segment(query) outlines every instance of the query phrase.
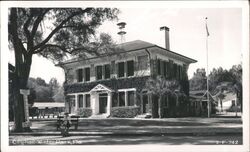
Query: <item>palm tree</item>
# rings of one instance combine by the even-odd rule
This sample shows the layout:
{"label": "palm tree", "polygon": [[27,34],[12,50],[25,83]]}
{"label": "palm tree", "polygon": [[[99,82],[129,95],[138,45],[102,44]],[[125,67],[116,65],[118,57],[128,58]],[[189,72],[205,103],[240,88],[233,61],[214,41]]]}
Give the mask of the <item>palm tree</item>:
{"label": "palm tree", "polygon": [[159,118],[162,118],[162,99],[164,95],[167,95],[167,106],[169,106],[168,95],[172,95],[176,93],[174,92],[179,88],[179,84],[174,80],[167,80],[162,76],[158,76],[155,78],[150,78],[146,83],[146,87],[149,93],[151,93],[158,96],[158,110]]}

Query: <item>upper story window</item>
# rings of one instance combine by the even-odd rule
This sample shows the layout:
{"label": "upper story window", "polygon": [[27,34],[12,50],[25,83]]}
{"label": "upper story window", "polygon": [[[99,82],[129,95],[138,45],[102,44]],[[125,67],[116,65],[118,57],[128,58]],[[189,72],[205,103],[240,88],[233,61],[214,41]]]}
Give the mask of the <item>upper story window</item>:
{"label": "upper story window", "polygon": [[161,60],[159,58],[157,61],[157,74],[160,75],[161,75]]}
{"label": "upper story window", "polygon": [[102,78],[102,66],[97,66],[96,69],[96,80],[101,80]]}
{"label": "upper story window", "polygon": [[127,62],[127,76],[133,76],[134,74],[134,61],[132,60],[128,61]]}
{"label": "upper story window", "polygon": [[77,82],[82,82],[83,80],[83,69],[77,69]]}
{"label": "upper story window", "polygon": [[146,70],[148,67],[147,63],[148,65],[148,56],[146,55],[143,56],[138,56],[138,69],[141,70]]}
{"label": "upper story window", "polygon": [[90,81],[90,68],[89,67],[84,69],[85,71],[84,70],[85,74],[85,82]]}
{"label": "upper story window", "polygon": [[104,77],[105,79],[109,79],[110,78],[111,68],[110,64],[106,64],[105,66],[104,64],[104,72],[105,70]]}
{"label": "upper story window", "polygon": [[118,65],[118,77],[124,77],[125,75],[125,66],[124,62],[119,62]]}

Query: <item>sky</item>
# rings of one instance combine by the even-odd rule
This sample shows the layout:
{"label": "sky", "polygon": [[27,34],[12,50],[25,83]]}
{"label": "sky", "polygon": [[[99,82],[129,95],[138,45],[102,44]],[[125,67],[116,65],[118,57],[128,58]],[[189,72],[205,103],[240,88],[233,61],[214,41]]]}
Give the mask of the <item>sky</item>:
{"label": "sky", "polygon": [[[222,67],[229,70],[233,65],[241,63],[242,55],[242,23],[241,8],[168,8],[120,8],[121,12],[119,15],[119,21],[105,22],[98,28],[98,33],[103,32],[110,34],[118,44],[121,38],[117,34],[118,30],[117,23],[123,21],[127,23],[125,30],[127,33],[125,36],[125,41],[142,40],[155,44],[162,47],[165,47],[165,39],[164,32],[158,29],[162,26],[166,26],[170,28],[170,50],[194,59],[199,62],[190,64],[188,74],[190,79],[197,68],[206,68],[206,37],[207,39],[205,24],[205,17],[208,17],[207,23],[209,32],[210,34],[208,38],[208,54],[209,72],[214,68]],[[34,55],[31,70],[30,77],[40,77],[46,80],[47,83],[52,77],[57,78],[60,83],[64,83],[64,71],[60,67],[56,67],[52,62]]]}

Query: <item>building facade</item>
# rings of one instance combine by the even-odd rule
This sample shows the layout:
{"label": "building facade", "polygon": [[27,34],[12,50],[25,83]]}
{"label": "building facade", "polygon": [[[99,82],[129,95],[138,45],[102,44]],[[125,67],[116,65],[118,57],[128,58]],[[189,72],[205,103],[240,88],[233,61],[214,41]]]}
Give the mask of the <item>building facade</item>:
{"label": "building facade", "polygon": [[163,48],[151,43],[139,40],[128,42],[119,45],[119,52],[112,53],[114,54],[89,57],[86,59],[74,59],[57,64],[65,70],[65,80],[64,89],[66,97],[66,111],[73,114],[77,114],[86,117],[100,115],[107,117],[109,116],[118,117],[133,117],[145,113],[156,113],[157,110],[153,108],[154,100],[155,97],[148,93],[145,84],[150,77],[156,77],[157,75],[161,75],[168,79],[173,79],[178,80],[184,89],[185,94],[188,96],[188,81],[187,72],[189,64],[197,62],[197,61],[182,55]]}

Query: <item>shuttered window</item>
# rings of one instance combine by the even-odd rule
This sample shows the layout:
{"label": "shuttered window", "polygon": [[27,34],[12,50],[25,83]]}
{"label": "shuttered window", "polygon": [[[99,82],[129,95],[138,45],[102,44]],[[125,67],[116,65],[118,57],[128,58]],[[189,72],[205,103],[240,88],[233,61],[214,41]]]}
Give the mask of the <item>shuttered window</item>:
{"label": "shuttered window", "polygon": [[118,65],[118,77],[124,77],[125,70],[125,66],[124,62],[119,62]]}
{"label": "shuttered window", "polygon": [[96,69],[96,78],[97,80],[101,80],[102,78],[102,66],[97,66]]}
{"label": "shuttered window", "polygon": [[104,67],[104,71],[105,71],[104,77],[105,79],[109,79],[110,77],[111,69],[110,64],[106,64]]}
{"label": "shuttered window", "polygon": [[133,76],[134,74],[134,61],[132,60],[128,61],[127,62],[127,76]]}
{"label": "shuttered window", "polygon": [[157,61],[157,74],[160,75],[161,75],[161,60],[159,58]]}
{"label": "shuttered window", "polygon": [[77,72],[77,82],[82,82],[83,80],[83,69],[78,69]]}
{"label": "shuttered window", "polygon": [[85,71],[85,81],[90,81],[90,68],[86,68],[84,69]]}

